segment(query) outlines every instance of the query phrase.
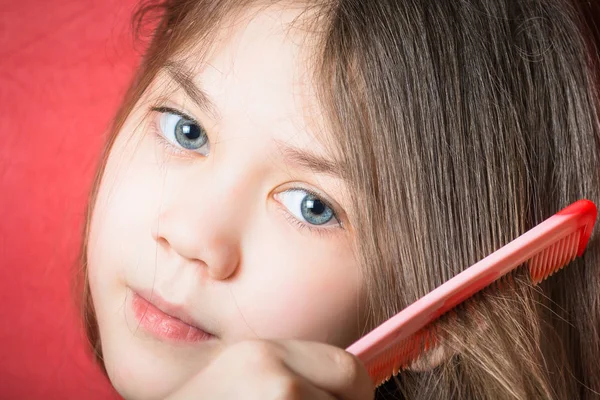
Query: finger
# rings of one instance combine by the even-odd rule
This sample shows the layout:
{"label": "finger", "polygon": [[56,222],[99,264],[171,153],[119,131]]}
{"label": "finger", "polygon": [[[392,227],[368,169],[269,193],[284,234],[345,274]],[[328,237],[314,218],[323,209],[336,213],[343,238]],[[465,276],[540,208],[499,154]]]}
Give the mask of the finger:
{"label": "finger", "polygon": [[[317,400],[338,400],[333,395],[319,388],[303,377],[296,374],[294,371],[289,370],[284,374],[280,375],[278,380],[277,376],[269,382],[269,380],[258,383],[261,387],[257,390],[253,390],[252,393],[256,393],[256,397],[252,397],[252,400],[279,399]],[[289,379],[291,374],[295,375],[293,379]]]}
{"label": "finger", "polygon": [[343,400],[359,400],[374,399],[374,386],[363,364],[353,355],[341,349],[325,344],[313,342],[291,340],[289,341],[277,341],[285,350],[283,361],[287,367],[319,388]]}
{"label": "finger", "polygon": [[176,392],[172,394],[169,400],[175,400],[208,398],[218,400],[243,398],[249,400],[288,399],[305,400],[336,400],[335,396],[318,387],[312,382],[287,366],[283,360],[289,352],[283,345],[269,341],[246,341],[230,347],[226,353],[205,369],[195,376]]}
{"label": "finger", "polygon": [[[337,400],[332,394],[328,393],[321,389],[315,386],[311,383],[307,379],[302,387],[299,398],[303,400]],[[276,398],[281,398],[279,397],[273,397]]]}

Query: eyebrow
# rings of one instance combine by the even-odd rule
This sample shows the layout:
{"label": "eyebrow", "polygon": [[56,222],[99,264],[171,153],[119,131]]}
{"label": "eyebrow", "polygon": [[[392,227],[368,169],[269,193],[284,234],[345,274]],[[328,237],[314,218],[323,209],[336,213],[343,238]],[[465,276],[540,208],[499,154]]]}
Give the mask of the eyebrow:
{"label": "eyebrow", "polygon": [[[339,179],[343,179],[342,168],[340,164],[305,150],[290,146],[284,142],[277,140],[277,146],[283,154],[284,163],[298,167],[316,173],[326,174]],[[207,93],[203,90],[194,82],[193,75],[181,62],[172,61],[168,61],[164,67],[169,76],[180,86],[191,100],[198,105],[199,108],[208,113],[215,119],[221,119],[218,109]]]}
{"label": "eyebrow", "polygon": [[207,93],[194,82],[193,75],[181,62],[172,61],[168,61],[163,68],[171,78],[174,81],[180,86],[191,100],[200,108],[209,114],[216,120],[221,119],[218,109]]}
{"label": "eyebrow", "polygon": [[299,168],[309,170],[316,173],[326,174],[339,179],[343,179],[342,168],[341,164],[307,151],[291,146],[280,141],[276,141],[278,146],[283,155],[284,163],[295,166]]}

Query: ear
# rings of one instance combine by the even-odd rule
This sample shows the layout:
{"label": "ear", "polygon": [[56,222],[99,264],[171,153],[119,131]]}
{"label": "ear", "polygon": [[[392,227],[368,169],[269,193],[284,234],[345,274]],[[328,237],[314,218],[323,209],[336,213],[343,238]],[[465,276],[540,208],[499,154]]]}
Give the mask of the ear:
{"label": "ear", "polygon": [[[425,372],[433,369],[445,362],[458,353],[461,353],[467,344],[463,341],[458,341],[457,337],[461,337],[464,335],[458,335],[451,343],[446,341],[445,345],[443,340],[440,341],[438,345],[420,355],[418,359],[413,362],[407,369],[416,372]],[[488,323],[479,317],[476,327],[465,328],[471,331],[475,330],[478,337],[482,337],[488,329]]]}
{"label": "ear", "polygon": [[433,369],[450,359],[455,353],[455,352],[443,345],[439,345],[424,353],[415,361],[407,369],[416,372],[425,372]]}

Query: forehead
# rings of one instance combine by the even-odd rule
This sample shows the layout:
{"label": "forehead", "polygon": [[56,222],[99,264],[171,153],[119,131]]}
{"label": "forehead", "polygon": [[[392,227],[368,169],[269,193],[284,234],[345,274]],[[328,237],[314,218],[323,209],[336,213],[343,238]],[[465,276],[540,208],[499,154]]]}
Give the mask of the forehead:
{"label": "forehead", "polygon": [[212,100],[223,122],[238,120],[242,116],[260,131],[278,132],[278,140],[292,141],[296,145],[313,147],[316,143],[306,143],[315,139],[322,142],[324,132],[320,109],[316,100],[313,70],[310,60],[314,58],[316,35],[305,29],[308,16],[305,9],[288,7],[270,7],[258,9],[250,9],[239,15],[232,21],[227,21],[216,33],[210,49],[205,50],[198,48],[182,57],[179,63],[187,68],[195,83],[203,89]]}

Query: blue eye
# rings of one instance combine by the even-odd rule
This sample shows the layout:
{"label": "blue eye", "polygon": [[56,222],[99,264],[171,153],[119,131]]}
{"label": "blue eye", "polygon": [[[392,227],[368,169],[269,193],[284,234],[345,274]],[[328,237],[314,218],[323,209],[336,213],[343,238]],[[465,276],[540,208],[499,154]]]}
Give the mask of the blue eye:
{"label": "blue eye", "polygon": [[164,137],[173,145],[205,155],[209,152],[208,136],[202,127],[194,121],[169,109],[160,108],[157,111],[161,112],[159,122],[160,128]]}
{"label": "blue eye", "polygon": [[333,210],[325,202],[315,195],[304,190],[300,189],[292,189],[276,194],[279,200],[299,221],[313,225],[321,226],[340,225]]}

